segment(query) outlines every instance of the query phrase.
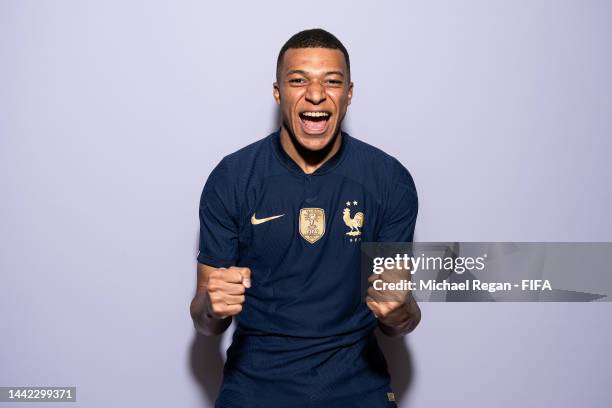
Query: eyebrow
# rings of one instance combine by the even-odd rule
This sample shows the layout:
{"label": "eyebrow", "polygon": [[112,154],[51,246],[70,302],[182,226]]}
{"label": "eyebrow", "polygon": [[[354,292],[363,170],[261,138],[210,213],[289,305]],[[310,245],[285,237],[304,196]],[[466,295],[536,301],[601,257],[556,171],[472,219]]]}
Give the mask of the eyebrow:
{"label": "eyebrow", "polygon": [[[287,75],[298,74],[306,76],[308,76],[308,74],[306,71],[297,69],[292,69],[294,70],[289,70],[287,73]],[[344,73],[340,71],[329,71],[325,73],[325,76],[332,75],[338,75],[344,77]]]}

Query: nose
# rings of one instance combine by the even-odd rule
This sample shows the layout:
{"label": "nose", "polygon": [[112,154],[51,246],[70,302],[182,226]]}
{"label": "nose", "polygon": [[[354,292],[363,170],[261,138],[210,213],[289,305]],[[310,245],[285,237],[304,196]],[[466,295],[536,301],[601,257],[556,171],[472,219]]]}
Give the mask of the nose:
{"label": "nose", "polygon": [[316,105],[322,103],[326,99],[324,87],[317,81],[312,81],[308,86],[306,94],[306,100]]}

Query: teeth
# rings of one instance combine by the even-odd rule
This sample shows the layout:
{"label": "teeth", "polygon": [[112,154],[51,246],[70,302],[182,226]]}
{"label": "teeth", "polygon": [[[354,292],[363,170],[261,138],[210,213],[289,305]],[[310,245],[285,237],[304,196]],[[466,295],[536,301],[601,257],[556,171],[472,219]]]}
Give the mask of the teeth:
{"label": "teeth", "polygon": [[325,112],[304,112],[302,113],[304,116],[313,117],[320,117],[329,116],[329,113]]}

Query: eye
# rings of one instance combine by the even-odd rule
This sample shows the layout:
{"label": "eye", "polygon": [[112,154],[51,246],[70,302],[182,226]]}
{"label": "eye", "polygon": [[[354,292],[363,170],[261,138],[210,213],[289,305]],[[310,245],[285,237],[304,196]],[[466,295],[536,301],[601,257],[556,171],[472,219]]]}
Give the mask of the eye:
{"label": "eye", "polygon": [[291,80],[290,78],[288,82],[291,84],[295,84],[297,85],[305,83],[305,80],[302,78],[292,78]]}
{"label": "eye", "polygon": [[342,85],[343,82],[340,80],[331,79],[327,81],[327,83],[333,86],[338,86]]}

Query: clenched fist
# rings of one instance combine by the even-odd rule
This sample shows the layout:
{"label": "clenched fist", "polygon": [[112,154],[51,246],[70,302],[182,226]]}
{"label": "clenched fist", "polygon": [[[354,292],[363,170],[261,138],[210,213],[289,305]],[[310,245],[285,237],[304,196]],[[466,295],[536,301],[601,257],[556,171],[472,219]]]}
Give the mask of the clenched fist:
{"label": "clenched fist", "polygon": [[242,311],[242,306],[245,301],[245,289],[251,287],[251,269],[244,267],[231,267],[229,268],[211,268],[207,278],[206,289],[206,312],[209,317],[220,319],[236,315]]}
{"label": "clenched fist", "polygon": [[[387,289],[377,290],[371,285],[367,290],[366,302],[367,306],[374,314],[382,325],[379,326],[383,332],[391,336],[397,336],[405,334],[413,330],[419,324],[421,317],[421,311],[416,301],[408,289],[401,286],[397,289]],[[406,270],[387,269],[381,274],[373,274],[368,278],[368,282],[373,285],[375,281],[379,280],[379,287],[384,288],[384,283],[391,284],[397,284],[405,280],[410,280],[410,273]]]}

